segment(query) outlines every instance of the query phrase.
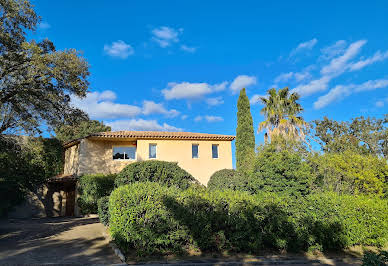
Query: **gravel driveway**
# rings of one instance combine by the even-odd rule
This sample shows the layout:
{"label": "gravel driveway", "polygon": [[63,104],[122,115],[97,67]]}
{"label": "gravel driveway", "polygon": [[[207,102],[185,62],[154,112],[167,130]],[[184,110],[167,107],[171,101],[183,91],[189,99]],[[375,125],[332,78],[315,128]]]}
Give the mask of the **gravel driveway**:
{"label": "gravel driveway", "polygon": [[96,217],[90,218],[61,217],[59,218],[49,218],[22,220],[4,220],[0,221],[0,264],[15,265],[13,264],[38,265],[47,264],[62,265],[66,264],[87,265],[95,265],[120,264],[121,262],[111,249],[104,235],[106,230]]}

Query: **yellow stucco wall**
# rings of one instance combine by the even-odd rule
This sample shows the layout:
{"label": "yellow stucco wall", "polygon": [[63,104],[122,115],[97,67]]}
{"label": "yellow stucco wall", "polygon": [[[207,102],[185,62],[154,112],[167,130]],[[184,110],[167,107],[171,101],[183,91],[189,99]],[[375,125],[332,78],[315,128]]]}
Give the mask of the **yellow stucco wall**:
{"label": "yellow stucco wall", "polygon": [[[112,160],[112,146],[137,146],[136,157],[136,161],[149,160],[149,143],[157,144],[157,160],[177,162],[179,166],[187,171],[203,184],[206,185],[210,177],[215,171],[227,168],[232,169],[232,158],[231,141],[185,140],[153,140],[121,141],[83,139],[79,145],[79,160],[77,172],[74,172],[79,175],[89,173],[117,173],[134,160]],[[199,144],[199,158],[195,159],[192,158],[192,144]],[[218,149],[219,159],[212,159],[212,144],[218,144]],[[65,161],[71,161],[66,158]]]}

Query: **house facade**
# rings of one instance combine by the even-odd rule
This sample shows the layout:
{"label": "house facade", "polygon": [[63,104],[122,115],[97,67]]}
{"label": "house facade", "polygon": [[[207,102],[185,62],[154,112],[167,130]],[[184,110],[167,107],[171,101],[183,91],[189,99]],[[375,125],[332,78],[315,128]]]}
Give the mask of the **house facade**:
{"label": "house facade", "polygon": [[177,162],[179,166],[191,174],[201,183],[206,185],[212,174],[217,171],[223,169],[232,169],[232,154],[231,143],[236,137],[228,135],[209,134],[185,132],[162,132],[140,131],[118,131],[116,132],[103,132],[90,135],[84,138],[68,142],[64,145],[65,153],[64,175],[76,175],[100,173],[116,173],[120,171],[127,165],[133,162],[148,160],[160,160],[164,161]]}

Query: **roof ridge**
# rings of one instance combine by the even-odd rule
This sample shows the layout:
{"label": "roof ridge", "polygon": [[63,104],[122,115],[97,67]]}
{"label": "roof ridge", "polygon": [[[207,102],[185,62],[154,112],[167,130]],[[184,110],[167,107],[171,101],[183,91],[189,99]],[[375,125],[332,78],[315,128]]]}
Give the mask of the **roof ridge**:
{"label": "roof ridge", "polygon": [[149,139],[167,139],[198,140],[220,140],[231,141],[235,139],[234,135],[215,134],[207,133],[188,132],[176,131],[135,131],[123,130],[121,131],[115,131],[99,132],[91,134],[83,138],[78,139],[74,140],[64,143],[64,147],[69,147],[74,145],[78,143],[81,139],[88,138],[126,138]]}

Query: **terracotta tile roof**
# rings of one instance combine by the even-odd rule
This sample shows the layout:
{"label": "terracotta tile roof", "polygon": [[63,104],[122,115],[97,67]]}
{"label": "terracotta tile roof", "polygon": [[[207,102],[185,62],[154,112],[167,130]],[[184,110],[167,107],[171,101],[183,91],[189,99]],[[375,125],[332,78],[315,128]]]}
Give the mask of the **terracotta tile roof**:
{"label": "terracotta tile roof", "polygon": [[181,132],[175,132],[153,131],[116,131],[114,132],[103,132],[91,134],[89,137],[113,138],[126,138],[149,139],[177,139],[198,140],[234,140],[236,136],[229,135],[211,134],[203,133]]}
{"label": "terracotta tile roof", "polygon": [[[231,141],[235,139],[235,136],[231,135],[210,134],[204,133],[180,132],[151,131],[117,131],[113,132],[105,132],[95,133],[90,135],[84,138],[124,138],[147,139],[170,139],[193,140],[222,140]],[[82,138],[78,139],[72,140],[63,144],[63,148],[68,148],[79,143]]]}

